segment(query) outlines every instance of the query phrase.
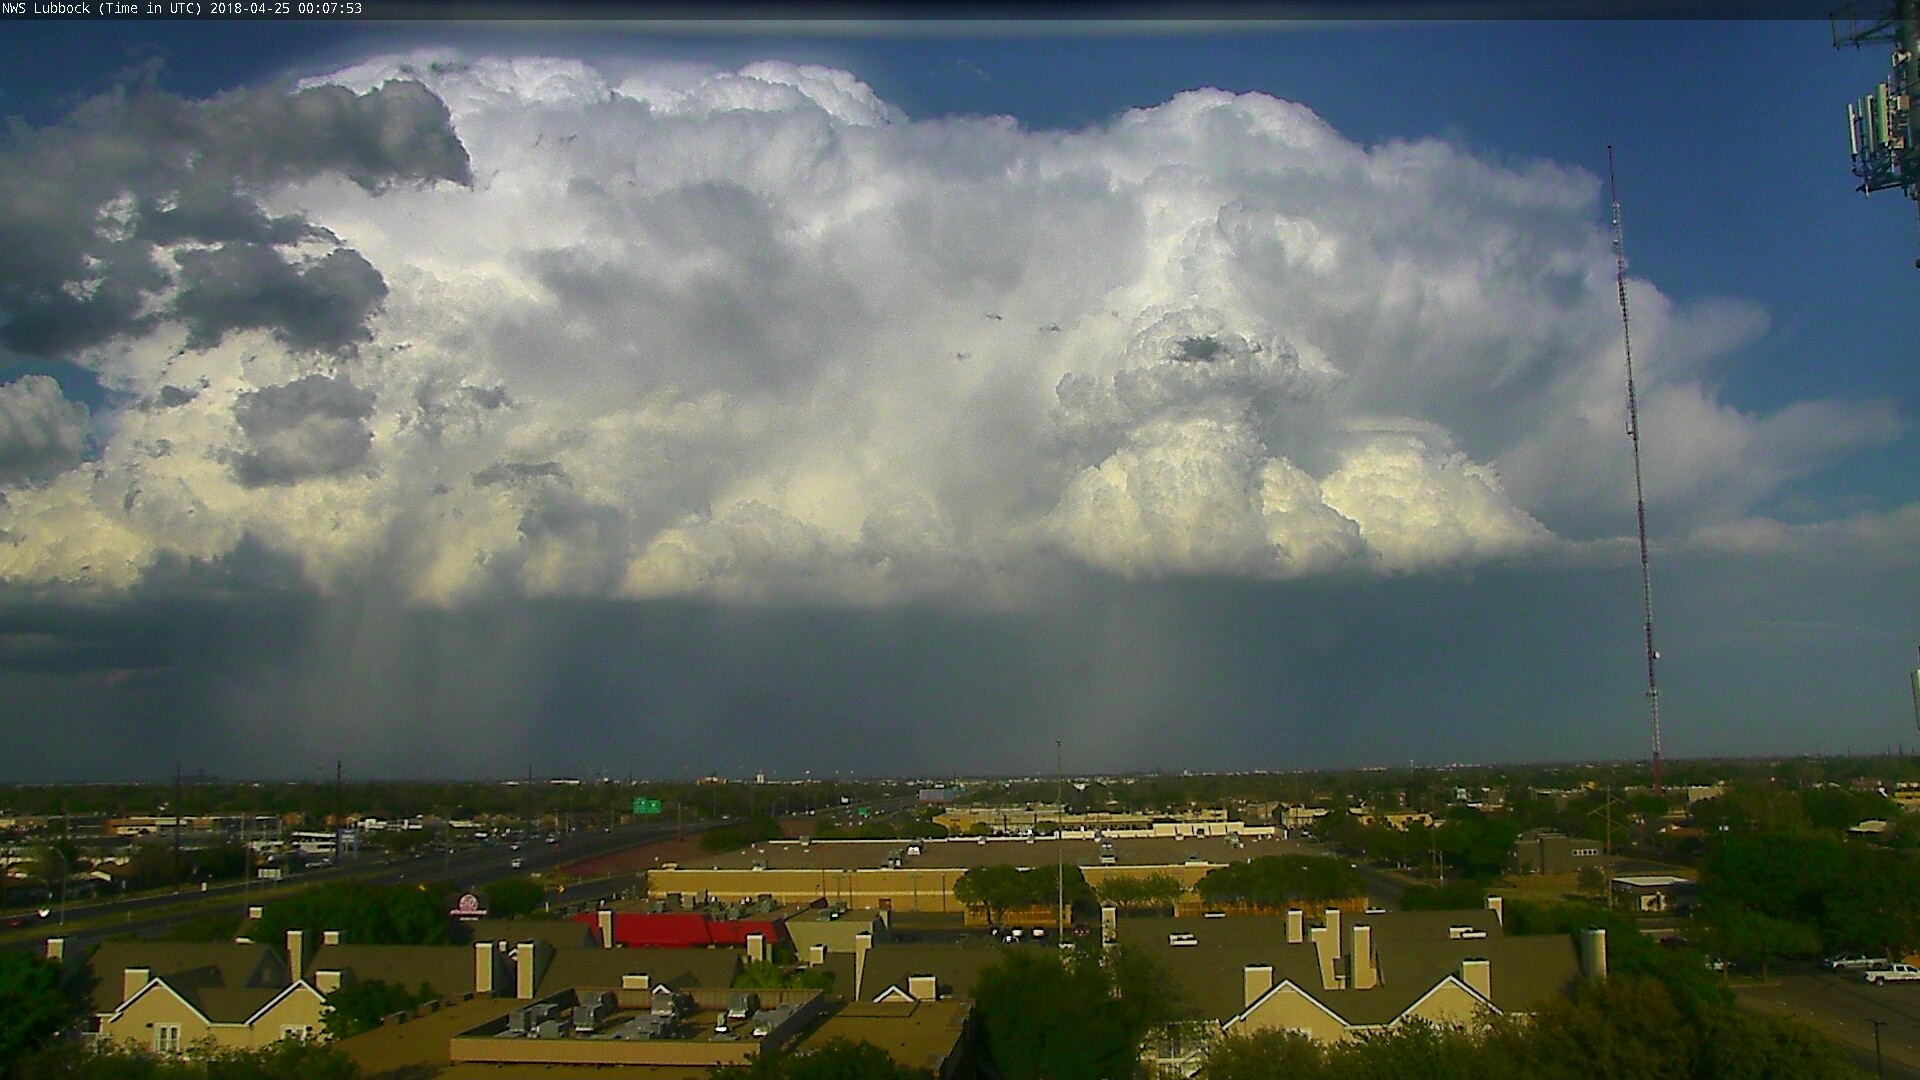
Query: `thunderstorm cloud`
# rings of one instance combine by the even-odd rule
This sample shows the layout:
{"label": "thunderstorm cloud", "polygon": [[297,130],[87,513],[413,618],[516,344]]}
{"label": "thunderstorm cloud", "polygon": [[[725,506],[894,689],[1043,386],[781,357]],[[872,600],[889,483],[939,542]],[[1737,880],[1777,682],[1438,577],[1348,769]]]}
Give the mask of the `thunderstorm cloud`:
{"label": "thunderstorm cloud", "polygon": [[[376,577],[401,598],[434,605],[493,595],[793,599],[866,605],[939,597],[1017,606],[1034,583],[1065,569],[1146,579],[1195,574],[1282,580],[1334,574],[1398,575],[1611,548],[1632,500],[1612,263],[1595,176],[1551,163],[1494,164],[1439,140],[1358,145],[1298,103],[1203,89],[1075,131],[1029,131],[1004,118],[909,118],[847,72],[769,62],[732,70],[425,54],[372,59],[288,92],[255,89],[192,102],[153,92],[98,99],[56,127],[16,134],[0,155],[0,359],[62,360],[89,368],[108,394],[93,416],[42,376],[0,385],[0,582],[120,591],[177,568],[267,558],[322,592]],[[1757,514],[1784,484],[1904,430],[1892,404],[1813,399],[1760,415],[1720,400],[1708,369],[1768,332],[1766,314],[1741,301],[1678,302],[1631,280],[1651,497],[1673,531],[1717,548],[1799,543]]]}

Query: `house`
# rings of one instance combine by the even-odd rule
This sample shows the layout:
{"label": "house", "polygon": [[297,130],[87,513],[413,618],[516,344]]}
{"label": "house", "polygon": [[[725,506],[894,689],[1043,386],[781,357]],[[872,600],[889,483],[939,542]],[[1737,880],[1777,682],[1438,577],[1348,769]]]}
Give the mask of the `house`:
{"label": "house", "polygon": [[[1483,1015],[1523,1013],[1571,992],[1581,978],[1582,963],[1573,942],[1565,936],[1506,937],[1497,910],[1441,912],[1369,912],[1354,916],[1330,909],[1313,921],[1297,909],[1283,917],[1163,918],[1122,919],[1117,925],[1121,948],[1146,952],[1165,970],[1197,1012],[1197,1019],[1169,1026],[1146,1048],[1146,1061],[1164,1074],[1193,1075],[1207,1046],[1224,1034],[1279,1029],[1298,1031],[1321,1043],[1333,1043],[1414,1020],[1466,1024]],[[1604,971],[1604,930],[1600,935],[1590,966]]]}
{"label": "house", "polygon": [[[161,1052],[178,1052],[204,1040],[229,1048],[255,1048],[286,1037],[312,1038],[320,1033],[324,1000],[317,988],[303,979],[290,978],[288,964],[266,945],[238,943],[105,942],[99,946],[81,967],[82,985],[91,996],[97,1038],[128,1043]],[[50,941],[49,956],[64,952]]]}

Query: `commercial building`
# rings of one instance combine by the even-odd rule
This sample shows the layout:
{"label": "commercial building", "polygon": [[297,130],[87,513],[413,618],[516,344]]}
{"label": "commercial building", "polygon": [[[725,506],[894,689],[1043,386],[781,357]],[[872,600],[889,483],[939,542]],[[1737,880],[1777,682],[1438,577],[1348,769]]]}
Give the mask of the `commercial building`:
{"label": "commercial building", "polygon": [[1577,872],[1588,867],[1604,865],[1605,859],[1600,841],[1569,837],[1560,833],[1545,831],[1530,831],[1522,834],[1516,839],[1512,853],[1512,866],[1521,873],[1558,874]]}

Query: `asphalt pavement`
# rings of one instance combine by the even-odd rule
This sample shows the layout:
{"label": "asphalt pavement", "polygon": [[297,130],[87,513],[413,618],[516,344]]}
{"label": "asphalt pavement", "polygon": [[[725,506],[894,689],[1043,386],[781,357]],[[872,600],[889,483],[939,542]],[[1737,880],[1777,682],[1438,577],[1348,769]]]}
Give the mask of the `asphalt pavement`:
{"label": "asphalt pavement", "polygon": [[1791,1016],[1806,1021],[1836,1041],[1871,1076],[1875,1069],[1875,1021],[1881,1021],[1878,1034],[1884,1075],[1889,1080],[1920,1080],[1920,983],[1867,984],[1858,973],[1830,972],[1813,968],[1776,969],[1774,979],[1759,985],[1734,985],[1740,1005],[1756,1012]]}

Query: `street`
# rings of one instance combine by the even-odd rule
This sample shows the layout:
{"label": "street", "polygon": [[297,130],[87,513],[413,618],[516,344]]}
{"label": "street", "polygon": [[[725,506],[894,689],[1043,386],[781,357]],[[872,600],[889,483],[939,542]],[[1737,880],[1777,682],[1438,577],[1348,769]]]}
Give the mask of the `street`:
{"label": "street", "polygon": [[1920,983],[1900,983],[1878,986],[1865,983],[1858,973],[1838,973],[1809,968],[1777,969],[1774,980],[1757,986],[1734,986],[1740,1005],[1756,1012],[1792,1016],[1807,1022],[1839,1043],[1870,1076],[1875,1068],[1875,1034],[1873,1021],[1882,1021],[1880,1036],[1885,1076],[1891,1080],[1920,1080]]}

